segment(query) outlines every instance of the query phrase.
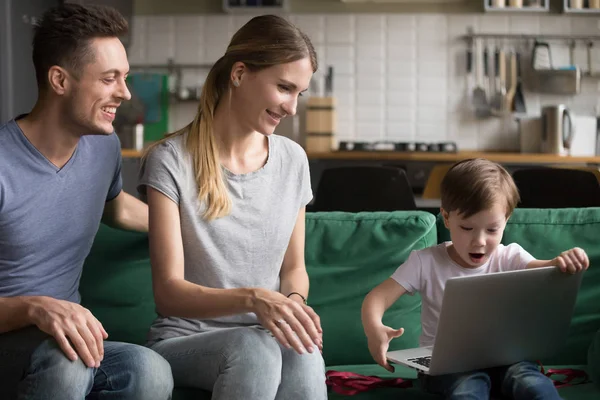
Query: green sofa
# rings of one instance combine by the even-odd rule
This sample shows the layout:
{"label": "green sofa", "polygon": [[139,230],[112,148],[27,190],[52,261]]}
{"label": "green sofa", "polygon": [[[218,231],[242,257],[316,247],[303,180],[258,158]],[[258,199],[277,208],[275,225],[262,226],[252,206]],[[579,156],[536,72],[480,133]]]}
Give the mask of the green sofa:
{"label": "green sofa", "polygon": [[[311,282],[309,303],[321,317],[324,331],[324,358],[328,369],[385,377],[416,378],[416,371],[398,366],[393,374],[374,364],[369,354],[360,319],[360,307],[365,295],[375,286],[387,278],[408,256],[411,250],[424,248],[448,239],[448,233],[439,218],[430,213],[416,211],[385,213],[308,213],[306,219],[306,263]],[[597,374],[600,367],[600,337],[596,338],[597,346],[590,346],[600,328],[600,229],[600,208],[584,209],[516,209],[508,224],[502,242],[518,242],[538,258],[551,258],[569,247],[580,246],[589,253],[591,268],[585,273],[567,343],[550,359],[542,360],[545,366],[580,368]],[[147,235],[115,230],[102,225],[85,264],[81,284],[82,302],[101,320],[109,335],[109,339],[143,344],[148,328],[155,316],[152,290]],[[385,315],[384,322],[393,327],[405,327],[405,334],[391,343],[392,350],[417,346],[420,332],[420,296],[403,296]],[[379,388],[352,396],[358,399],[433,399],[438,397],[422,394],[416,382],[413,388]],[[596,382],[561,388],[562,398],[581,400],[600,398],[599,375]],[[176,388],[173,399],[210,399],[210,393],[185,388]],[[597,364],[587,367],[587,352],[594,357]],[[330,400],[345,397],[330,390]]]}

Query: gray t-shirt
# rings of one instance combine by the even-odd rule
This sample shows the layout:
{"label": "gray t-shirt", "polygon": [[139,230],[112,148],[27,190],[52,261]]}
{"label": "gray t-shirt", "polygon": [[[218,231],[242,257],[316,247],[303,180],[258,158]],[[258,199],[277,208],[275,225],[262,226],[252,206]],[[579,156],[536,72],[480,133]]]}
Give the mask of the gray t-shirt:
{"label": "gray t-shirt", "polygon": [[[202,218],[203,205],[199,204],[197,199],[198,191],[190,158],[185,148],[185,135],[179,135],[169,139],[155,148],[147,157],[141,169],[138,190],[145,196],[147,185],[159,191],[179,205],[184,253],[184,279],[202,286],[216,288],[260,287],[276,291],[280,289],[279,275],[283,259],[299,212],[312,198],[308,161],[305,152],[298,144],[282,136],[272,135],[268,137],[269,153],[266,164],[259,170],[245,174],[236,175],[223,168],[232,204],[232,214],[208,222]],[[255,313],[237,315],[204,320],[163,316],[159,316],[152,325],[149,336],[150,343],[158,340],[192,334],[208,330],[244,325],[254,325],[258,323]]]}
{"label": "gray t-shirt", "polygon": [[46,296],[79,303],[80,299],[78,289],[83,263],[89,252],[99,226],[105,203],[118,195],[122,189],[120,144],[116,134],[82,137],[69,161],[60,169],[55,166],[30,143],[15,121],[11,120],[0,128],[0,298],[27,295]]}

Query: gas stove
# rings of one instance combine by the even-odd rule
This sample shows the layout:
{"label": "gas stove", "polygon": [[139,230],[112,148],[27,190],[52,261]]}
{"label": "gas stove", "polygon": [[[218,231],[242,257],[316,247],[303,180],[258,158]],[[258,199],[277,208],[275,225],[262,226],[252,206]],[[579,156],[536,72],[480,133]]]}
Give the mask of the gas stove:
{"label": "gas stove", "polygon": [[404,142],[382,141],[370,142],[340,141],[338,151],[385,151],[408,152],[434,152],[455,153],[458,151],[456,143],[451,141],[441,142]]}

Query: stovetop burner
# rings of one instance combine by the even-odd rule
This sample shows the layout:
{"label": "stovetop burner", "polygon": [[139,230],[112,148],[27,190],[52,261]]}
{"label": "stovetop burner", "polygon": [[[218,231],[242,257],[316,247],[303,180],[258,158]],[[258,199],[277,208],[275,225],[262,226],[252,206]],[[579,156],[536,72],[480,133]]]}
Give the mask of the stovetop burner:
{"label": "stovetop burner", "polygon": [[456,143],[451,141],[443,142],[400,142],[386,141],[366,142],[344,141],[340,141],[338,151],[386,151],[409,152],[434,152],[455,153],[458,151]]}

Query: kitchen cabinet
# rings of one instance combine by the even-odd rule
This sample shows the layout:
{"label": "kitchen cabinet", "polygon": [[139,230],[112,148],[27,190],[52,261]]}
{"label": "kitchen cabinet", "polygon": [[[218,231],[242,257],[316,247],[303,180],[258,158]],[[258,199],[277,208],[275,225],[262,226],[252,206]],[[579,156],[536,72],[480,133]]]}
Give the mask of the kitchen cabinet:
{"label": "kitchen cabinet", "polygon": [[600,13],[600,0],[563,0],[563,13],[582,14],[596,14]]}
{"label": "kitchen cabinet", "polygon": [[484,0],[484,10],[487,12],[514,12],[518,13],[539,12],[543,12],[550,13],[550,7],[549,0]]}

